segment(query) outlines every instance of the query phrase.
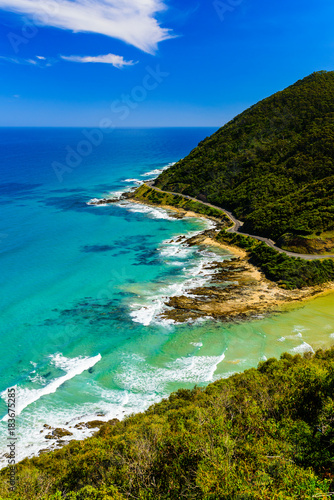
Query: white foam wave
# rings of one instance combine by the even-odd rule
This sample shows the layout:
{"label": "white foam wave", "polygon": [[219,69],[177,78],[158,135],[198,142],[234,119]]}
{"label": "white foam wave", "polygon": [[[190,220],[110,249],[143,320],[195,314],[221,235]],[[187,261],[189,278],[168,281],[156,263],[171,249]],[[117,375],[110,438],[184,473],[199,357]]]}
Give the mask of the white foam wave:
{"label": "white foam wave", "polygon": [[142,177],[155,176],[157,176],[175,164],[177,162],[172,162],[162,168],[158,169],[154,169],[151,171],[141,174]]}
{"label": "white foam wave", "polygon": [[[303,336],[301,332],[300,332],[295,335],[286,336],[286,339],[291,340],[297,340],[302,338]],[[294,329],[293,331],[295,331]]]}
{"label": "white foam wave", "polygon": [[[96,402],[90,402],[71,405],[70,412],[68,407],[53,407],[48,404],[40,404],[30,412],[23,412],[20,417],[20,425],[18,429],[18,437],[20,444],[17,450],[17,460],[38,455],[41,449],[55,450],[62,445],[55,439],[46,439],[46,435],[51,433],[53,429],[58,428],[66,429],[72,434],[63,438],[67,441],[84,439],[92,435],[97,429],[88,428],[76,425],[94,420],[108,421],[114,418],[121,420],[128,415],[144,411],[153,404],[168,396],[175,386],[170,387],[169,384],[189,383],[193,384],[213,381],[218,364],[224,360],[224,354],[217,356],[197,356],[183,357],[158,369],[148,364],[144,357],[134,354],[129,356],[124,356],[119,372],[115,379],[119,386],[119,389],[107,389],[100,386],[97,382],[91,381],[89,389],[96,397]],[[72,360],[56,354],[51,360],[54,365],[69,372],[74,368],[74,363],[82,362],[81,368],[87,367],[101,359],[100,355],[93,358],[76,358]],[[0,455],[0,468],[7,466],[7,459],[5,455]],[[47,423],[52,429],[43,426]]]}
{"label": "white foam wave", "polygon": [[135,303],[130,306],[135,309],[130,314],[134,322],[142,324],[144,326],[149,326],[152,322],[158,312],[160,312],[162,307],[163,303],[162,299],[154,301],[151,305],[145,306]]}
{"label": "white foam wave", "polygon": [[94,198],[90,199],[87,203],[87,205],[94,205],[99,202],[102,201],[98,198]]}
{"label": "white foam wave", "polygon": [[290,352],[297,354],[302,354],[307,352],[311,352],[314,353],[314,351],[312,347],[308,344],[305,342],[303,342],[303,343],[296,347],[292,349],[291,350]]}
{"label": "white foam wave", "polygon": [[145,358],[137,356],[135,357],[131,356],[124,360],[122,373],[117,378],[117,382],[125,389],[132,392],[168,394],[168,384],[175,383],[189,383],[193,384],[213,382],[215,372],[218,365],[226,358],[224,353],[219,356],[192,356],[179,358],[168,364],[163,368],[154,368],[147,364]]}
{"label": "white foam wave", "polygon": [[[106,206],[108,203],[101,203],[105,200],[121,200],[124,194],[125,193],[130,191],[135,188],[130,186],[122,191],[115,191],[108,193],[105,197],[100,199],[98,198],[92,198],[85,204],[89,205]],[[153,170],[140,175],[143,177],[153,176],[151,180],[155,179],[155,178],[165,170],[166,170],[170,167],[176,163],[174,162],[168,164],[162,168]],[[144,181],[134,178],[129,178],[121,181],[127,183],[132,183],[138,185],[143,185]],[[168,216],[164,217],[163,216],[153,217],[156,218],[169,218]],[[132,211],[140,211],[138,210],[129,210]]]}
{"label": "white foam wave", "polygon": [[137,185],[141,185],[145,182],[138,179],[132,178],[128,178],[130,179],[126,179],[122,182],[132,183],[139,184]]}
{"label": "white foam wave", "polygon": [[[179,259],[180,263],[184,266],[182,270],[183,276],[178,277],[183,280],[172,283],[167,282],[165,286],[161,286],[159,295],[157,296],[156,291],[151,295],[147,293],[141,295],[141,300],[131,305],[132,310],[130,314],[134,322],[140,323],[145,326],[155,323],[167,325],[173,324],[174,320],[167,320],[160,318],[163,311],[167,309],[166,303],[168,298],[183,295],[193,298],[192,291],[196,288],[205,286],[214,274],[220,271],[212,268],[212,261],[218,262],[224,260],[225,257],[208,250],[200,250],[195,247],[189,247],[185,245],[186,237],[178,236],[170,240],[165,240],[159,249],[161,256],[165,259],[165,263],[168,263],[168,259],[172,259],[171,262],[175,266],[175,259]],[[194,266],[189,258],[194,253],[197,257],[197,262]],[[195,234],[201,231],[196,231]]]}
{"label": "white foam wave", "polygon": [[[161,323],[160,315],[166,308],[165,303],[168,298],[182,294],[184,286],[183,282],[179,283],[174,283],[160,288],[160,295],[157,297],[154,291],[152,296],[149,294],[142,298],[150,303],[134,303],[130,306],[133,310],[130,314],[134,322],[140,323],[144,326],[148,326],[153,323]],[[166,326],[174,323],[174,320],[163,320]]]}
{"label": "white foam wave", "polygon": [[[98,428],[87,428],[83,425],[76,427],[77,424],[91,422],[95,420],[106,421],[116,418],[122,420],[125,416],[143,411],[153,404],[161,400],[160,396],[156,394],[141,394],[139,398],[137,394],[133,394],[120,389],[105,389],[94,383],[89,387],[93,394],[97,396],[95,404],[90,402],[71,405],[71,408],[65,407],[50,408],[50,405],[41,405],[31,413],[27,411],[20,414],[20,424],[17,429],[17,437],[20,444],[15,451],[17,462],[27,457],[37,456],[40,450],[55,450],[62,445],[55,439],[46,439],[46,435],[50,434],[53,429],[60,428],[67,430],[72,434],[62,438],[62,441],[80,440],[90,437]],[[0,469],[8,465],[6,456],[0,454]],[[0,438],[1,449],[6,450],[6,431]],[[52,428],[44,427],[45,423]]]}
{"label": "white foam wave", "polygon": [[193,319],[188,320],[188,324],[189,323],[199,324],[205,322],[209,320],[213,320],[215,319],[211,316],[204,316],[191,320]]}
{"label": "white foam wave", "polygon": [[174,243],[170,245],[160,249],[160,255],[164,257],[173,257],[182,258],[182,259],[187,257],[193,252],[191,248],[184,246],[182,246],[176,243]]}
{"label": "white foam wave", "polygon": [[134,213],[141,213],[147,215],[149,218],[156,219],[174,220],[174,217],[169,215],[168,210],[161,208],[153,207],[148,205],[144,205],[137,203],[125,202],[117,203],[117,206],[124,208],[128,211]]}
{"label": "white foam wave", "polygon": [[[115,201],[121,200],[124,194],[129,192],[133,190],[135,188],[131,187],[129,187],[121,191],[112,191],[108,193],[102,198],[93,198],[89,200],[86,204],[89,205],[106,206],[108,204],[102,202],[106,201],[107,202],[108,200]],[[140,182],[142,181],[137,181]]]}
{"label": "white foam wave", "polygon": [[292,331],[294,333],[301,333],[308,330],[309,329],[301,325],[298,325],[294,326],[294,327]]}
{"label": "white foam wave", "polygon": [[[44,396],[50,394],[55,393],[58,388],[67,381],[87,370],[95,365],[95,364],[102,359],[100,354],[91,358],[87,357],[67,358],[63,357],[60,353],[52,357],[52,363],[57,367],[62,369],[66,374],[57,378],[43,388],[37,389],[31,389],[21,388],[16,386],[17,404],[15,411],[17,416],[28,406],[37,401]],[[7,397],[7,389],[0,394],[3,399]],[[7,414],[2,420],[8,420],[8,415]]]}
{"label": "white foam wave", "polygon": [[[96,429],[75,425],[96,420],[107,421],[114,418],[122,420],[125,416],[145,410],[153,404],[158,402],[164,397],[168,397],[170,389],[167,384],[198,383],[206,383],[212,381],[218,364],[223,361],[225,355],[213,356],[193,356],[180,358],[159,369],[148,364],[144,357],[135,354],[128,356],[124,356],[119,372],[114,379],[119,384],[119,389],[107,389],[102,387],[96,382],[91,383],[90,390],[96,397],[96,403],[83,403],[71,406],[70,417],[68,407],[50,409],[49,405],[40,405],[34,409],[34,413],[24,412],[20,418],[20,426],[18,430],[21,445],[17,451],[17,459],[21,460],[26,457],[36,456],[41,449],[55,450],[62,445],[55,440],[44,438],[53,431],[51,430],[59,427],[67,430],[73,435],[64,437],[66,441],[77,439],[84,439],[92,435]],[[53,358],[54,364],[63,369],[70,369],[72,361],[58,355]],[[0,469],[8,464],[6,458],[3,454],[0,458]],[[86,367],[101,358],[97,357],[80,361],[87,361]],[[52,429],[43,427],[46,422]]]}

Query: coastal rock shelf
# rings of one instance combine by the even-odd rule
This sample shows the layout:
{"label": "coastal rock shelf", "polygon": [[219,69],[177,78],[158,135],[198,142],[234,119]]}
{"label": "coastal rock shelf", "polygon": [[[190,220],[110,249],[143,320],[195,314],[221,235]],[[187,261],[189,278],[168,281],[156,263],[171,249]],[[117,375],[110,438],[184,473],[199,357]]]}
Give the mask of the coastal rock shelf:
{"label": "coastal rock shelf", "polygon": [[265,278],[262,272],[248,262],[247,253],[243,250],[220,244],[214,239],[215,231],[209,230],[201,233],[191,238],[185,239],[184,243],[190,246],[194,245],[213,246],[227,249],[236,254],[232,259],[222,262],[212,262],[208,268],[213,273],[207,285],[193,289],[184,295],[171,297],[166,303],[167,309],[162,313],[162,318],[180,323],[192,321],[207,317],[213,318],[224,322],[239,321],[257,317],[261,315],[276,312],[288,303],[297,302],[324,292],[323,286],[309,287],[296,290],[286,290]]}

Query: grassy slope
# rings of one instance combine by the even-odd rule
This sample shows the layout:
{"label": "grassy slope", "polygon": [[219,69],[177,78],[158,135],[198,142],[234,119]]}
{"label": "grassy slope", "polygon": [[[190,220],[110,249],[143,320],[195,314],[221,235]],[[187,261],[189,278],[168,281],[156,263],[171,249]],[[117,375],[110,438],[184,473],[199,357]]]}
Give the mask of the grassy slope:
{"label": "grassy slope", "polygon": [[214,383],[204,389],[180,390],[142,414],[134,415],[116,424],[107,424],[93,437],[82,442],[73,442],[59,451],[23,462],[18,466],[19,482],[15,495],[6,492],[6,470],[0,473],[0,499],[16,499],[119,500],[128,498],[159,500],[202,499],[206,500],[231,499],[307,499],[322,492],[333,491],[334,483],[333,465],[334,455],[334,349],[325,352],[319,350],[314,357],[284,354],[279,361],[273,359],[260,363],[259,367]]}
{"label": "grassy slope", "polygon": [[157,186],[168,191],[181,192],[235,211],[236,215],[245,221],[245,231],[277,239],[287,231],[304,235],[314,232],[334,230],[334,72],[320,72],[311,75],[251,107],[201,143],[188,156],[160,175],[156,182]]}
{"label": "grassy slope", "polygon": [[219,219],[220,222],[225,222],[227,228],[231,223],[231,222],[224,212],[202,204],[202,203],[186,199],[186,198],[168,193],[161,193],[145,185],[141,185],[134,193],[131,193],[131,197],[135,198],[146,203],[151,203],[155,205],[170,206],[188,211],[192,211],[202,215]]}

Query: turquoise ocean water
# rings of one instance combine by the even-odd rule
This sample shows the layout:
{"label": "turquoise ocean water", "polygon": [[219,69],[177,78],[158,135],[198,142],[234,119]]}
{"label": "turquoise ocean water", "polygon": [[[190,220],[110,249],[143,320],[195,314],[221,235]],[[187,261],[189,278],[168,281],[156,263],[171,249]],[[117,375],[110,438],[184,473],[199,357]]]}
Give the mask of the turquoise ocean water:
{"label": "turquoise ocean water", "polygon": [[208,222],[201,219],[175,219],[165,210],[127,203],[95,207],[86,204],[90,199],[120,192],[158,174],[161,170],[184,156],[214,129],[126,129],[113,131],[73,168],[57,176],[52,165],[56,162],[64,164],[67,153],[76,149],[85,138],[82,129],[0,129],[1,178],[0,185],[1,352],[0,369],[0,466],[4,465],[7,434],[6,409],[6,388],[17,386],[18,459],[28,456],[53,445],[45,436],[44,424],[68,428],[75,438],[86,437],[91,431],[74,428],[79,422],[97,419],[107,420],[143,410],[178,388],[206,384],[218,378],[256,365],[261,360],[287,350],[297,352],[329,345],[334,337],[333,295],[318,299],[292,311],[240,324],[227,325],[208,319],[192,324],[172,324],[159,318],[166,297],[181,293],[193,286],[205,283],[208,278],[207,264],[213,259],[230,259],[231,255],[215,249],[195,247],[187,248],[174,241],[175,236],[192,233],[208,227]]}

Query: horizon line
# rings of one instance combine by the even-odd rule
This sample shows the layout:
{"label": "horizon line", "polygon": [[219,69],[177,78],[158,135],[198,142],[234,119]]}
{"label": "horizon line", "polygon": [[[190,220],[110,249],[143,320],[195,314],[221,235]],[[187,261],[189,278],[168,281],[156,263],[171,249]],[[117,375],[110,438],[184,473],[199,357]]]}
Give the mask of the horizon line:
{"label": "horizon line", "polygon": [[[0,129],[19,128],[77,128],[75,129],[82,128],[99,128],[103,131],[103,127],[99,127],[98,125],[0,125]],[[124,129],[142,129],[165,128],[213,128],[220,127],[224,126],[222,124],[218,125],[214,125],[203,125],[205,126],[197,125],[172,125],[150,126],[151,125],[143,126],[135,126],[121,127],[117,126],[109,129],[111,130]],[[105,128],[108,129],[108,127]]]}

